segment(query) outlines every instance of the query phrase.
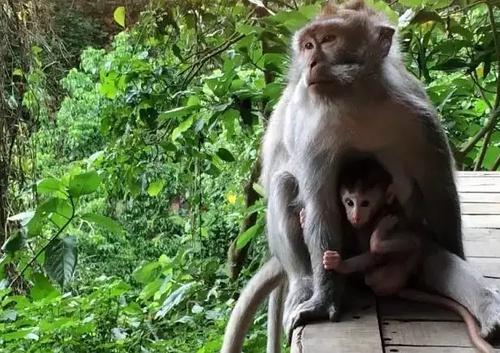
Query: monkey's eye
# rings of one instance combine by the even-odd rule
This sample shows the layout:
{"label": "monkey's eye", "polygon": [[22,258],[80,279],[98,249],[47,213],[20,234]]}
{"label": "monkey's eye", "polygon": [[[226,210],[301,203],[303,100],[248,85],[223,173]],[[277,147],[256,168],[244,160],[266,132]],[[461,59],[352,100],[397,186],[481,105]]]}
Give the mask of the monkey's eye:
{"label": "monkey's eye", "polygon": [[323,37],[322,42],[323,43],[331,42],[335,40],[337,36],[330,34]]}
{"label": "monkey's eye", "polygon": [[353,207],[354,206],[354,202],[350,199],[346,199],[345,202],[349,207]]}
{"label": "monkey's eye", "polygon": [[304,44],[304,48],[307,50],[310,50],[314,48],[314,44],[311,42],[307,42]]}
{"label": "monkey's eye", "polygon": [[369,201],[367,200],[365,200],[361,202],[361,207],[368,207],[369,205]]}

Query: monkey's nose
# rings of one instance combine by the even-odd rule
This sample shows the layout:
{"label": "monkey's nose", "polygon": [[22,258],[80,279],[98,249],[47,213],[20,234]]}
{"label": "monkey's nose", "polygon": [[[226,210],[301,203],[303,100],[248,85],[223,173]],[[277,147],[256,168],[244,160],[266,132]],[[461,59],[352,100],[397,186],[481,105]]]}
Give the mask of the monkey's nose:
{"label": "monkey's nose", "polygon": [[311,69],[317,65],[317,61],[315,60],[314,60],[310,62],[310,69]]}

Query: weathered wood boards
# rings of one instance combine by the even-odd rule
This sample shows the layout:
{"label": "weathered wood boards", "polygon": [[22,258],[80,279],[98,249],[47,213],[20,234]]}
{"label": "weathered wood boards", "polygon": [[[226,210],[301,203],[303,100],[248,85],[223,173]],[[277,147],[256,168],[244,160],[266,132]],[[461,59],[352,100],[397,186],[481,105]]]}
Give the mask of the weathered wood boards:
{"label": "weathered wood boards", "polygon": [[374,297],[370,295],[364,295],[361,298],[358,293],[357,301],[342,318],[340,323],[320,323],[307,325],[295,330],[292,340],[292,348],[291,353],[350,353],[354,352],[373,353],[379,353],[383,352],[380,337],[379,328]]}

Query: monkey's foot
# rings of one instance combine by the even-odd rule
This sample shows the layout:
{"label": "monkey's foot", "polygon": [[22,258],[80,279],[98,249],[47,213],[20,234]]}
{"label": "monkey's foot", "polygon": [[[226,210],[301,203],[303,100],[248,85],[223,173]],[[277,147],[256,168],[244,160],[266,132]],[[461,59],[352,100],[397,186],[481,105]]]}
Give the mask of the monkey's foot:
{"label": "monkey's foot", "polygon": [[479,319],[481,326],[481,335],[489,340],[496,341],[500,341],[500,289],[488,289],[490,288],[484,290],[483,304],[481,306],[481,316]]}
{"label": "monkey's foot", "polygon": [[320,320],[327,319],[331,321],[338,321],[339,317],[339,314],[335,306],[332,302],[331,298],[327,298],[323,296],[313,296],[308,300],[299,305],[296,309],[291,315],[291,328],[290,333],[297,327],[305,324],[312,321],[316,321]]}
{"label": "monkey's foot", "polygon": [[299,305],[309,299],[312,295],[312,285],[311,281],[306,281],[308,282],[292,285],[290,287],[287,298],[285,304],[285,308],[284,312],[283,321],[284,330],[287,335],[288,341],[292,340],[291,339],[291,335],[294,329],[293,324],[294,313]]}

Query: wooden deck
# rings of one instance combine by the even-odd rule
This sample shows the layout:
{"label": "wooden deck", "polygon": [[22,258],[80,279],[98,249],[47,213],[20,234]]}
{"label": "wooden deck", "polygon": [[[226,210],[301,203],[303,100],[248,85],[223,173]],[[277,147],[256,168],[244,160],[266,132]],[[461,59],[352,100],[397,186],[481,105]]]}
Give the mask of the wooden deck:
{"label": "wooden deck", "polygon": [[[379,299],[369,296],[358,300],[348,314],[343,316],[340,323],[322,323],[312,324],[296,329],[292,341],[291,353],[445,353],[472,353],[477,351],[472,347],[465,329],[465,325],[458,316],[438,307],[394,299]],[[457,179],[462,205],[465,250],[468,260],[476,264],[490,283],[500,289],[500,173],[484,172],[460,172]],[[500,353],[500,346],[494,351]]]}

